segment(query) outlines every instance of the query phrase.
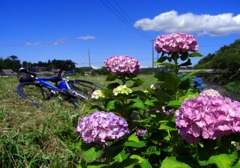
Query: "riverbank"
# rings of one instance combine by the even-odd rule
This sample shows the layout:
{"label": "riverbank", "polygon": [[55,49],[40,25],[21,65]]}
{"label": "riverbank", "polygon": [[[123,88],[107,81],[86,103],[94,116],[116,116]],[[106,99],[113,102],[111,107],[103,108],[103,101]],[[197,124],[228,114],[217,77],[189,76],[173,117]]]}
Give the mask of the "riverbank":
{"label": "riverbank", "polygon": [[233,100],[240,101],[240,94],[237,94],[227,90],[224,88],[224,85],[221,85],[210,82],[203,81],[203,85],[205,86],[205,89],[211,89],[209,88],[216,90],[222,95],[226,97],[228,97],[232,99]]}

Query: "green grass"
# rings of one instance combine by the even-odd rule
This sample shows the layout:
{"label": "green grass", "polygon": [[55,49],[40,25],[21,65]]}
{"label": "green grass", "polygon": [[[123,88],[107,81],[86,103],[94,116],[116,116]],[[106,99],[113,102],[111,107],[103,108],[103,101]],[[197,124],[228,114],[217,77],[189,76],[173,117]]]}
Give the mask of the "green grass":
{"label": "green grass", "polygon": [[224,86],[225,88],[226,89],[235,93],[240,94],[240,81],[233,81],[235,82],[231,82],[229,83]]}
{"label": "green grass", "polygon": [[[80,156],[81,152],[76,148],[79,141],[79,136],[76,132],[76,127],[79,120],[85,115],[84,112],[90,104],[88,102],[80,101],[79,104],[79,109],[75,110],[74,111],[72,103],[62,101],[57,98],[55,98],[42,102],[46,108],[39,108],[34,106],[28,101],[21,98],[16,91],[16,87],[18,82],[16,77],[0,77],[0,118],[2,122],[0,122],[0,163],[1,167],[12,167],[16,168],[25,167],[65,167],[69,168],[78,166],[80,162]],[[75,78],[79,78],[89,80],[100,84],[103,86],[107,86],[105,79],[106,76],[72,76]],[[139,77],[145,82],[141,89],[146,89],[152,84],[154,80],[152,75],[140,75]]]}

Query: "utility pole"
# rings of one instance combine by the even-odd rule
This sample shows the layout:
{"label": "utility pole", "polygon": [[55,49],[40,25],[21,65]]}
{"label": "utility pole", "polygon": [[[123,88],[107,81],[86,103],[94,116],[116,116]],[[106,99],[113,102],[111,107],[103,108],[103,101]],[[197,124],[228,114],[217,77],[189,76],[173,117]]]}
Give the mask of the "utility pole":
{"label": "utility pole", "polygon": [[152,40],[152,69],[154,75],[154,40]]}
{"label": "utility pole", "polygon": [[89,69],[91,69],[91,64],[90,59],[91,61],[90,56],[90,49],[88,49],[88,57],[89,65]]}

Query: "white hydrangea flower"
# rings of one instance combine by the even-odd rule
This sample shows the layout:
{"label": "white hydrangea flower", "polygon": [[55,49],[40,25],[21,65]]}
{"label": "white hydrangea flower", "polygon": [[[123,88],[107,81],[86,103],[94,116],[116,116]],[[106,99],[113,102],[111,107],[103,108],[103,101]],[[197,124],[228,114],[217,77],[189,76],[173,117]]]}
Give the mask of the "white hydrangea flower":
{"label": "white hydrangea flower", "polygon": [[119,86],[114,89],[113,88],[113,93],[116,97],[118,94],[124,94],[128,95],[128,94],[132,93],[132,89],[127,87],[126,85],[121,85]]}
{"label": "white hydrangea flower", "polygon": [[104,98],[105,97],[102,91],[100,90],[96,90],[92,93],[91,98],[95,99]]}

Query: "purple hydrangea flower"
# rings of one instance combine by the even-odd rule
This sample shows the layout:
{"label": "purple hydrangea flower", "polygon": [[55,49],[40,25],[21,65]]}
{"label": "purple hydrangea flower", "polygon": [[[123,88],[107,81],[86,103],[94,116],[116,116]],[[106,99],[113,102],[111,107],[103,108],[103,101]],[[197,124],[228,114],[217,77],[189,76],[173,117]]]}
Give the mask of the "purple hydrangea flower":
{"label": "purple hydrangea flower", "polygon": [[134,58],[133,58],[129,56],[112,56],[104,61],[104,63],[108,72],[116,73],[116,74],[120,75],[135,74],[139,74],[140,72],[140,65],[139,61]]}
{"label": "purple hydrangea flower", "polygon": [[145,136],[143,135],[147,134],[147,130],[141,129],[139,129],[136,131],[136,135],[139,136]]}
{"label": "purple hydrangea flower", "polygon": [[162,52],[167,53],[181,53],[190,52],[194,52],[198,50],[198,44],[195,37],[194,36],[182,33],[177,33],[173,34],[163,34],[157,37],[155,41],[154,46],[158,53]]}
{"label": "purple hydrangea flower", "polygon": [[203,95],[196,98],[186,100],[176,112],[176,126],[178,129],[180,134],[185,141],[191,144],[198,143],[201,138],[214,140],[223,136],[231,134],[240,131],[240,102],[235,101],[231,101],[231,99],[224,97],[220,95],[216,96],[208,95],[206,91]]}
{"label": "purple hydrangea flower", "polygon": [[128,126],[128,125],[125,119],[114,114],[115,113],[109,112],[97,111],[95,112],[89,116],[83,117],[79,123],[77,127],[77,131],[80,135],[84,142],[89,143],[93,142],[98,143],[103,145],[107,145],[106,141],[109,140],[113,140],[124,136],[125,135],[129,133]]}
{"label": "purple hydrangea flower", "polygon": [[162,106],[162,109],[165,114],[168,115],[172,114],[174,111],[174,109],[172,109],[166,110],[166,106]]}

